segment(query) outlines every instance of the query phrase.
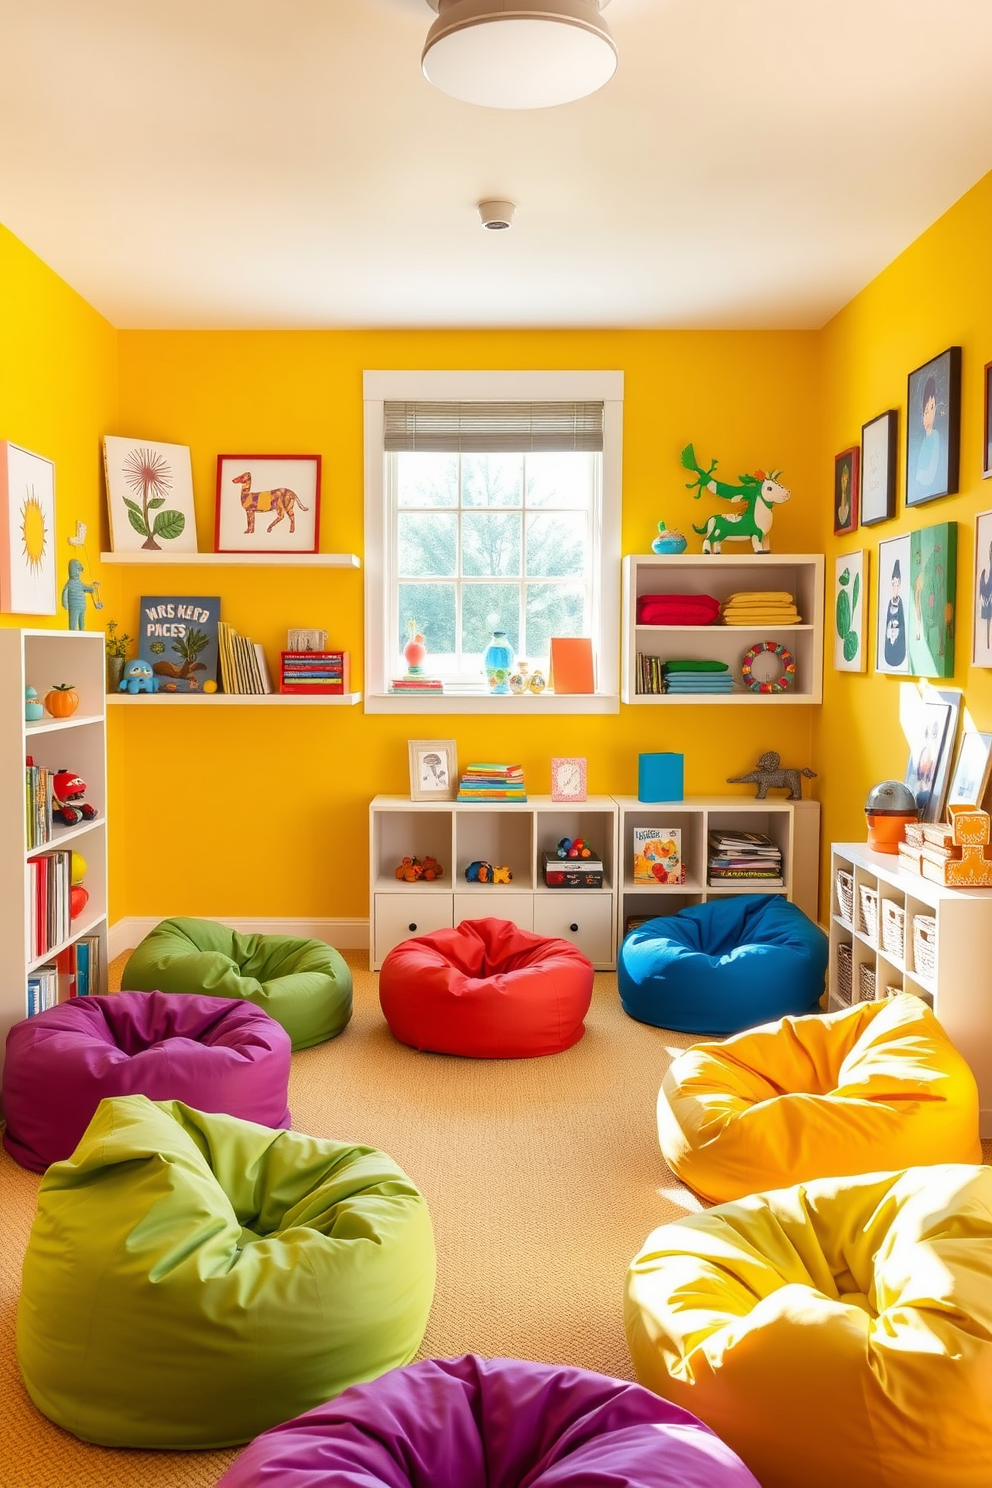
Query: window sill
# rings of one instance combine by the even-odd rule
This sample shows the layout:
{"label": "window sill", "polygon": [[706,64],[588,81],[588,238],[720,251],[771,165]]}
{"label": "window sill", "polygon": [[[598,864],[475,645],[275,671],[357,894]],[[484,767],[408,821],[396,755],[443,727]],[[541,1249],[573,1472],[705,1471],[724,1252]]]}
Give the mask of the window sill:
{"label": "window sill", "polygon": [[366,695],[363,710],[367,713],[422,715],[462,714],[467,715],[484,715],[503,714],[518,718],[537,715],[592,714],[619,714],[619,695],[606,693],[573,695],[548,693],[500,696],[451,692],[435,697],[372,693]]}

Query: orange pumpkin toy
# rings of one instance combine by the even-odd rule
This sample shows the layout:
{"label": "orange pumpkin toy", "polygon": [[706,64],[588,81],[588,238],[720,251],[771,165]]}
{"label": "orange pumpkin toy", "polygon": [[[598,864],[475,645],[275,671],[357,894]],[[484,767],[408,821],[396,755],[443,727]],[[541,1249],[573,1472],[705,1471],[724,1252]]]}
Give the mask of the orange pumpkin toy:
{"label": "orange pumpkin toy", "polygon": [[65,718],[70,716],[77,710],[79,703],[78,694],[73,686],[69,684],[56,684],[46,695],[44,701],[45,708],[53,718]]}

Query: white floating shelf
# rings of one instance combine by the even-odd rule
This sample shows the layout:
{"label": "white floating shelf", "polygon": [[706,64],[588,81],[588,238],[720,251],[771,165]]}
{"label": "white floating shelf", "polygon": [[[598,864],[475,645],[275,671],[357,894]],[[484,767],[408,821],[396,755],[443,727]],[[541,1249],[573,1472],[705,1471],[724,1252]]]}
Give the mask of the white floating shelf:
{"label": "white floating shelf", "polygon": [[362,692],[351,692],[332,696],[271,694],[225,694],[217,693],[208,695],[185,693],[163,694],[111,694],[107,696],[107,705],[144,706],[150,705],[164,707],[189,705],[200,706],[274,705],[305,706],[353,706],[362,701]]}
{"label": "white floating shelf", "polygon": [[224,565],[253,566],[296,566],[320,568],[361,568],[361,559],[353,553],[268,553],[190,552],[178,554],[167,552],[124,551],[99,554],[102,563],[146,566]]}

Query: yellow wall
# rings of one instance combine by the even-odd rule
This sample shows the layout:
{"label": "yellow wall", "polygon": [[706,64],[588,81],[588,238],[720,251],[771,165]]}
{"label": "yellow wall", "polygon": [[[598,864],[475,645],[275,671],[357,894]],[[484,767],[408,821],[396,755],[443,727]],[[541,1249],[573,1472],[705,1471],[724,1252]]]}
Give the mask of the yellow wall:
{"label": "yellow wall", "polygon": [[[216,456],[228,452],[318,452],[323,456],[321,548],[363,553],[362,373],[365,368],[619,368],[625,373],[623,551],[648,551],[659,518],[683,526],[709,509],[686,492],[677,452],[689,439],[729,477],[758,465],[781,466],[795,498],[777,514],[772,545],[782,551],[806,551],[818,471],[817,336],[811,333],[438,332],[122,333],[120,337],[120,432],[191,445],[200,547],[212,547]],[[552,753],[585,755],[591,792],[635,793],[637,753],[660,746],[685,752],[687,792],[723,789],[726,776],[752,767],[762,750],[778,747],[787,763],[809,764],[812,708],[734,709],[730,731],[727,712],[692,706],[673,710],[663,724],[658,709],[622,707],[619,717],[536,718],[522,723],[494,718],[368,716],[355,709],[133,709],[124,719],[124,762],[133,795],[126,821],[114,823],[125,844],[124,913],[364,917],[367,913],[367,806],[373,794],[408,790],[407,738],[457,737],[460,760],[512,755],[523,763],[531,790],[547,793]],[[154,580],[135,568],[119,568],[126,618],[132,618],[142,592],[219,593],[225,617],[276,653],[289,626],[326,626],[335,645],[350,649],[361,686],[363,573],[186,568],[156,571]]]}
{"label": "yellow wall", "polygon": [[[4,227],[0,226],[0,439],[8,439],[55,461],[57,595],[61,590],[73,552],[66,540],[81,519],[88,527],[86,550],[92,576],[100,581],[104,610],[88,612],[87,628],[98,629],[118,608],[116,570],[101,570],[98,553],[107,545],[102,476],[102,436],[117,429],[117,331]],[[111,919],[126,913],[122,896],[122,843],[120,837],[110,834]],[[0,615],[0,625],[63,629],[68,624],[65,610],[51,616]],[[33,679],[39,691],[70,677]],[[120,731],[112,724],[111,743],[119,760]],[[115,811],[119,771],[112,780],[111,811]]]}
{"label": "yellow wall", "polygon": [[[992,242],[992,174],[972,189],[830,322],[822,331],[823,418],[818,475],[817,525],[808,533],[811,547],[827,552],[828,625],[823,707],[813,721],[814,752],[823,811],[823,843],[865,838],[863,807],[869,788],[882,778],[903,778],[909,751],[899,726],[899,693],[906,680],[873,672],[876,612],[875,567],[879,541],[940,522],[957,521],[957,618],[954,677],[933,685],[963,688],[966,706],[980,730],[992,730],[992,670],[971,667],[975,513],[992,507],[992,487],[983,483],[984,364],[992,359],[992,290],[988,255]],[[962,346],[961,493],[906,510],[904,503],[906,481],[905,428],[908,373],[952,345]],[[900,410],[897,517],[838,539],[832,535],[833,454],[859,442],[862,423],[891,407]],[[839,673],[832,666],[831,604],[835,556],[861,548],[869,550],[868,675]],[[821,884],[821,909],[829,888],[824,874]]]}

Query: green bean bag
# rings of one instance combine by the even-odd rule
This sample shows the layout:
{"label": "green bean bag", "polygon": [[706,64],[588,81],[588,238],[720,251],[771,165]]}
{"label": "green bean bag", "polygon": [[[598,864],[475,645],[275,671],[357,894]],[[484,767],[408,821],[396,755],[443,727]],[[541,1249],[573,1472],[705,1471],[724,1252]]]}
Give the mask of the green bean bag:
{"label": "green bean bag", "polygon": [[86,1441],[113,1447],[189,1449],[234,1445],[412,1359],[422,1340],[434,1290],[435,1250],[427,1203],[407,1176],[384,1153],[194,1110],[182,1104],[133,1096],[103,1100],[71,1159],[53,1164],[43,1179],[25,1260],[17,1325],[18,1360],[31,1399],[49,1419]]}
{"label": "green bean bag", "polygon": [[352,980],[350,970],[340,954],[321,940],[272,935],[243,935],[208,919],[176,918],[162,921],[131,954],[122,973],[122,990],[193,994],[246,999],[265,1009],[290,1035],[294,1052],[335,1037],[348,1024],[352,1009]]}

